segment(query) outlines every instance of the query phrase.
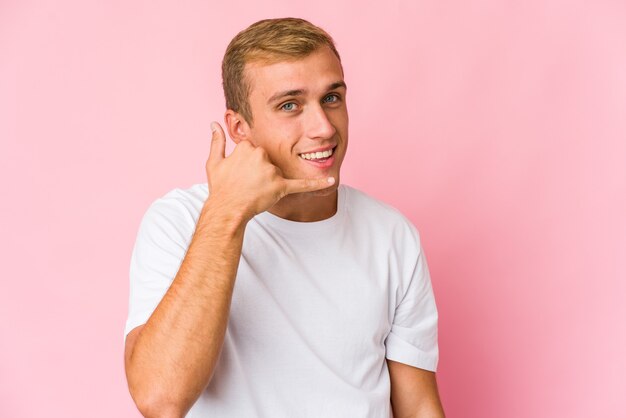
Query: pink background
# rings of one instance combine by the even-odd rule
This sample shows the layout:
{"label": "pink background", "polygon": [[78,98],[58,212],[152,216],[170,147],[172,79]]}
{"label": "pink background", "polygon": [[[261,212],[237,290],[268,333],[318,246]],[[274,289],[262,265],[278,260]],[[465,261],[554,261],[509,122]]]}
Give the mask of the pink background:
{"label": "pink background", "polygon": [[294,7],[292,2],[228,2],[221,6],[200,1],[0,1],[0,153],[2,285],[0,291],[0,417],[138,417],[127,391],[122,362],[123,328],[127,310],[129,260],[140,219],[151,202],[173,188],[203,182],[211,120],[222,120],[224,108],[219,68],[224,49],[235,33],[260,18],[296,15],[328,29],[337,42],[345,66],[351,124],[350,145],[342,180],[398,207],[421,230],[440,311],[440,390],[448,416],[485,418],[558,417],[619,417],[626,412],[626,260],[626,4],[619,1],[462,1],[307,2]]}

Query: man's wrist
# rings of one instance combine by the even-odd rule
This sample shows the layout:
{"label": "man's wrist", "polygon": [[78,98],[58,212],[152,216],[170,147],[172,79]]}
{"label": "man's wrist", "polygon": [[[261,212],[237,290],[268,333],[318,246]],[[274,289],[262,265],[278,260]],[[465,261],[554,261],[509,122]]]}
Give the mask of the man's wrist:
{"label": "man's wrist", "polygon": [[196,230],[203,230],[214,226],[219,227],[221,232],[236,234],[238,232],[242,232],[250,219],[243,208],[239,207],[217,197],[209,196],[206,201],[201,211]]}

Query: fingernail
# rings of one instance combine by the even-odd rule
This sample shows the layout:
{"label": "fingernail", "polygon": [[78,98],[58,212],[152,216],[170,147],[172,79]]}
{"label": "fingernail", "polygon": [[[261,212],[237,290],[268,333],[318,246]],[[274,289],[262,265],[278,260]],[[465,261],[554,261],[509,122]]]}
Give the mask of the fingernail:
{"label": "fingernail", "polygon": [[217,126],[215,125],[218,125],[214,122],[211,122],[210,127],[211,131],[214,132],[217,130]]}
{"label": "fingernail", "polygon": [[334,177],[328,177],[327,181],[328,181],[329,184],[334,184],[335,182],[335,181]]}

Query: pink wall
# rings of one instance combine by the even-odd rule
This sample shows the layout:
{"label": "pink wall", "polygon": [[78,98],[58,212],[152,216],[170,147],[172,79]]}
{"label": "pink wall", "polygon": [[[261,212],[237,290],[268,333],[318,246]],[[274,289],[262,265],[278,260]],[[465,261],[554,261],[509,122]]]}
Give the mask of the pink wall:
{"label": "pink wall", "polygon": [[2,285],[0,291],[0,417],[138,417],[127,392],[122,364],[122,332],[127,309],[129,260],[139,221],[150,202],[170,189],[204,182],[204,165],[209,146],[209,121],[223,118],[219,66],[226,44],[235,33],[259,18],[292,15],[308,18],[333,34],[344,59],[351,121],[350,147],[342,180],[400,208],[421,230],[440,310],[440,388],[449,417],[503,418],[550,417],[618,417],[626,411],[626,302],[626,85],[626,5],[617,1],[458,1],[310,2],[297,6],[276,0],[261,6],[235,0],[219,7],[203,1],[51,1],[3,0],[0,5],[0,153]]}

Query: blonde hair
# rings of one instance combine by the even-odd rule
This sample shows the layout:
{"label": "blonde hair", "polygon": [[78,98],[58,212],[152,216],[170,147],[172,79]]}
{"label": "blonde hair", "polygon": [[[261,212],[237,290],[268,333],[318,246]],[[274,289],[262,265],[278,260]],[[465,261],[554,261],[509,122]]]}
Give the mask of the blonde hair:
{"label": "blonde hair", "polygon": [[246,64],[256,62],[267,64],[298,59],[306,56],[323,46],[328,46],[337,57],[341,65],[341,59],[331,36],[322,29],[303,19],[297,18],[278,18],[258,21],[239,33],[232,39],[227,48],[222,63],[222,81],[226,104],[226,108],[241,114],[248,124],[252,125],[252,114],[248,99],[250,91],[250,81],[246,79],[244,72]]}

